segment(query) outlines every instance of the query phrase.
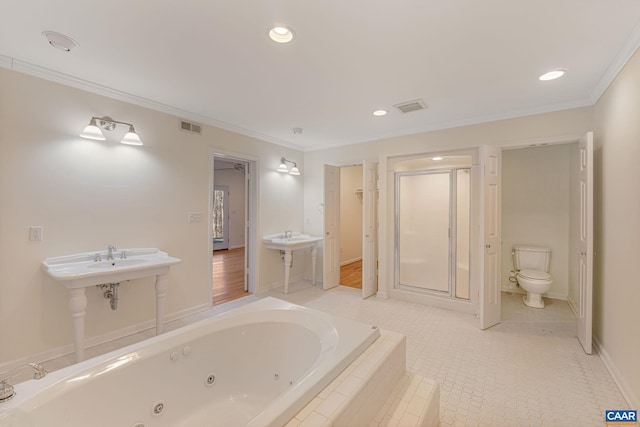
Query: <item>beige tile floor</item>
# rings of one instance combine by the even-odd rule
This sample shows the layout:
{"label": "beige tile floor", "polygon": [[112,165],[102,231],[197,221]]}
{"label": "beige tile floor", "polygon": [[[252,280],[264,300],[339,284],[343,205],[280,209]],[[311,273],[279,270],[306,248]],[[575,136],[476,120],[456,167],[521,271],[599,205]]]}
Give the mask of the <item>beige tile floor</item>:
{"label": "beige tile floor", "polygon": [[[629,407],[598,355],[586,355],[575,337],[576,320],[565,301],[545,299],[547,305],[544,311],[523,306],[520,295],[502,293],[502,323],[484,331],[480,330],[475,316],[412,303],[373,297],[362,301],[359,289],[339,287],[329,291],[323,291],[304,282],[291,284],[289,295],[277,289],[265,294],[324,311],[372,324],[407,335],[407,370],[437,380],[441,385],[441,426],[604,426],[604,409],[623,409]],[[259,296],[250,296],[168,324],[168,330],[205,318],[238,305],[255,300]],[[88,358],[151,336],[151,331],[86,350]],[[44,363],[49,370],[67,366],[72,360],[70,356]]]}

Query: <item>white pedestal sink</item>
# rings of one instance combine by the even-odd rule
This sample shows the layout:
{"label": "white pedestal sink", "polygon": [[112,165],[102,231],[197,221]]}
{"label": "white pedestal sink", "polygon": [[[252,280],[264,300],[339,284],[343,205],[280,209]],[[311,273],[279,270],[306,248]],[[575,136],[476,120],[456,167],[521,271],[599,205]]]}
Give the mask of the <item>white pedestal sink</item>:
{"label": "white pedestal sink", "polygon": [[288,294],[288,288],[291,264],[292,264],[292,251],[297,250],[311,248],[312,262],[312,284],[315,284],[316,269],[317,249],[317,243],[324,238],[298,233],[291,233],[288,238],[283,234],[274,234],[263,237],[263,242],[267,248],[279,250],[284,254],[284,293]]}
{"label": "white pedestal sink", "polygon": [[142,249],[127,249],[114,252],[113,259],[108,259],[107,251],[98,251],[58,257],[46,258],[42,263],[43,270],[52,278],[60,282],[71,291],[69,305],[72,316],[74,331],[74,343],[77,362],[84,360],[84,327],[87,303],[86,288],[91,286],[114,283],[147,277],[155,276],[156,306],[156,334],[163,333],[164,301],[168,288],[168,275],[171,265],[179,263],[181,259],[172,257],[156,248],[146,248]]}

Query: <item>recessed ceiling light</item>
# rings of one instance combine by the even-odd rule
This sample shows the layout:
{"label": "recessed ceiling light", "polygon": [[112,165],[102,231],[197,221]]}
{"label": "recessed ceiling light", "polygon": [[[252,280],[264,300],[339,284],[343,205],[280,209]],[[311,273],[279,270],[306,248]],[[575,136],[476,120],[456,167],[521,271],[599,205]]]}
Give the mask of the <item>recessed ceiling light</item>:
{"label": "recessed ceiling light", "polygon": [[389,111],[382,109],[378,109],[380,110],[375,110],[373,113],[374,116],[384,116],[389,113],[387,112]]}
{"label": "recessed ceiling light", "polygon": [[437,156],[436,157],[432,157],[432,160],[437,161],[443,160],[443,157]]}
{"label": "recessed ceiling light", "polygon": [[76,41],[67,36],[63,34],[51,31],[44,31],[42,34],[48,41],[50,45],[56,48],[66,52],[70,51],[78,45]]}
{"label": "recessed ceiling light", "polygon": [[294,35],[292,30],[290,28],[282,26],[274,26],[269,29],[268,34],[270,38],[274,41],[278,43],[287,43],[292,40]]}
{"label": "recessed ceiling light", "polygon": [[539,80],[543,81],[547,81],[556,79],[562,77],[567,72],[564,70],[554,70],[544,74],[539,77]]}

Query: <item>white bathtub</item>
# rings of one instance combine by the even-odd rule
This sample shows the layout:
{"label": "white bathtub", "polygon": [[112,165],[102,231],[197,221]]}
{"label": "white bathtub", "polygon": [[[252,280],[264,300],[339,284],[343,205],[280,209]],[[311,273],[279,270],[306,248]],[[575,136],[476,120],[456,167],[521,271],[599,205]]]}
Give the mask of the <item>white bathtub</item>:
{"label": "white bathtub", "polygon": [[4,427],[60,427],[93,426],[118,427],[279,426],[284,424],[299,411],[379,336],[377,328],[288,303],[274,298],[265,298],[217,316],[51,373],[41,380],[31,380],[16,386],[16,397],[0,405],[0,425]]}

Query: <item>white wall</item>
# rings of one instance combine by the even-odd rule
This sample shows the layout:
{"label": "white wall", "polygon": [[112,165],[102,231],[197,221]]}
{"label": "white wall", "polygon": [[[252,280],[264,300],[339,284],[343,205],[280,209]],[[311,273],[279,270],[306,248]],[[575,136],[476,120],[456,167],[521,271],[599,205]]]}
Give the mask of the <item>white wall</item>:
{"label": "white wall", "polygon": [[602,355],[611,367],[632,408],[640,408],[640,364],[637,359],[640,352],[640,342],[637,329],[640,324],[640,289],[636,267],[640,258],[640,170],[640,59],[640,52],[636,52],[604,94],[596,104],[594,110],[595,127],[594,180],[595,193],[594,278],[594,333]]}
{"label": "white wall", "polygon": [[244,247],[245,231],[245,185],[244,178],[245,174],[243,170],[238,171],[232,168],[236,163],[221,162],[216,159],[214,173],[214,184],[229,187],[229,248],[231,249]]}
{"label": "white wall", "polygon": [[340,255],[340,264],[343,265],[357,261],[362,258],[362,193],[357,194],[355,190],[363,190],[363,184],[362,184],[363,172],[362,165],[354,166],[342,167],[340,171],[340,244],[341,248]]}
{"label": "white wall", "polygon": [[503,291],[509,288],[509,272],[514,269],[511,252],[514,245],[527,245],[551,248],[551,259],[550,272],[553,282],[551,288],[545,295],[553,298],[566,299],[568,294],[569,270],[570,204],[572,190],[577,193],[577,187],[571,188],[571,164],[577,162],[576,144],[564,144],[507,150],[503,150],[502,157],[503,170],[502,183],[502,271],[501,275]]}
{"label": "white wall", "polygon": [[[43,258],[104,249],[110,242],[121,248],[138,247],[158,247],[182,259],[182,263],[172,268],[166,309],[169,316],[209,306],[211,281],[208,227],[210,164],[210,152],[213,148],[257,157],[259,170],[259,212],[258,237],[286,229],[303,229],[303,179],[275,172],[281,156],[301,161],[302,153],[252,138],[205,126],[202,137],[178,131],[178,118],[110,98],[0,68],[0,365],[66,349],[71,350],[72,332],[67,290],[44,274],[40,266]],[[85,336],[92,339],[125,328],[131,328],[154,319],[154,290],[152,280],[143,279],[121,285],[118,311],[111,311],[98,289],[89,289]],[[115,119],[134,123],[145,145],[140,148],[117,143],[126,129],[110,132],[104,142],[86,140],[76,136],[94,115],[109,115]],[[278,251],[265,249],[260,242],[258,257],[258,291],[282,282],[284,273]],[[31,225],[44,226],[44,241],[28,241],[28,230]],[[201,223],[187,223],[188,211],[203,212]]]}

